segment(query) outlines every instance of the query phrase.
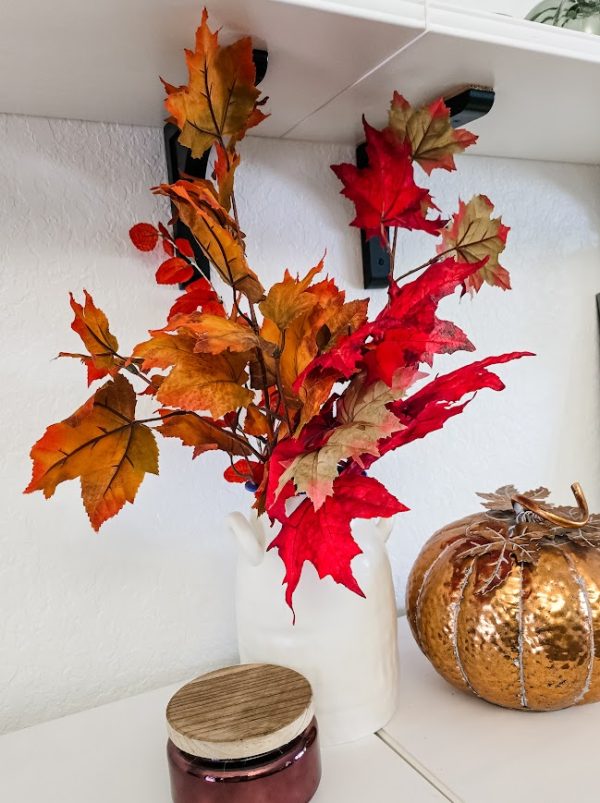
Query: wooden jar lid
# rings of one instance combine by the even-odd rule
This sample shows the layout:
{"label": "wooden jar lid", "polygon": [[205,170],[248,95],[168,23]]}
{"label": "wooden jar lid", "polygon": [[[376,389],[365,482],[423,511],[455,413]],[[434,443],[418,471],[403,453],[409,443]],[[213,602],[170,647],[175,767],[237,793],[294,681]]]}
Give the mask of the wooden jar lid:
{"label": "wooden jar lid", "polygon": [[211,760],[223,760],[247,758],[276,750],[289,743],[305,730],[314,716],[311,686],[304,677],[291,669],[269,664],[248,664],[221,669],[202,676],[183,686],[170,700],[166,713],[169,738],[180,749],[186,753]]}

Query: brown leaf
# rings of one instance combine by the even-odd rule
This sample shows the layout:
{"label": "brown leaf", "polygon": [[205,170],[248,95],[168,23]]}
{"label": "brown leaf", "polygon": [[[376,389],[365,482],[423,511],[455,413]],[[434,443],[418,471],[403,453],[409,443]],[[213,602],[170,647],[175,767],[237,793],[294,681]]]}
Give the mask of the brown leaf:
{"label": "brown leaf", "polygon": [[439,254],[455,250],[457,260],[471,264],[486,260],[484,266],[465,280],[465,289],[478,292],[484,282],[504,290],[511,289],[509,273],[499,264],[499,256],[505,248],[509,228],[502,224],[501,218],[492,218],[493,205],[485,195],[476,195],[466,205],[461,199],[459,209],[446,229],[442,230],[442,241],[438,248]]}
{"label": "brown leaf", "polygon": [[[498,489],[492,493],[485,493],[477,492],[477,496],[483,499],[482,506],[490,510],[512,510],[512,498],[520,493],[514,485],[505,485]],[[541,486],[537,488],[526,492],[524,495],[535,500],[543,500],[547,498],[550,493],[548,489]]]}
{"label": "brown leaf", "polygon": [[379,455],[379,441],[404,427],[387,406],[403,395],[405,388],[390,389],[383,381],[365,387],[361,377],[356,377],[339,400],[337,418],[339,425],[332,429],[325,445],[316,450],[303,452],[293,460],[280,477],[276,497],[289,481],[293,481],[299,493],[307,493],[317,511],[333,491],[333,485],[338,473],[338,466],[344,460],[352,458],[361,466],[361,457],[366,454]]}
{"label": "brown leaf", "polygon": [[209,450],[222,450],[233,456],[251,454],[251,449],[225,430],[216,422],[212,419],[192,413],[173,415],[171,410],[162,410],[163,420],[162,424],[157,428],[164,437],[172,437],[179,438],[184,445],[193,447],[193,458]]}
{"label": "brown leaf", "polygon": [[450,121],[449,109],[441,98],[426,106],[415,110],[402,96],[395,92],[390,108],[389,119],[389,130],[395,134],[401,142],[409,141],[413,158],[429,175],[435,167],[451,171],[456,169],[453,155],[461,153],[468,147],[477,141],[477,137],[466,130],[453,128]]}

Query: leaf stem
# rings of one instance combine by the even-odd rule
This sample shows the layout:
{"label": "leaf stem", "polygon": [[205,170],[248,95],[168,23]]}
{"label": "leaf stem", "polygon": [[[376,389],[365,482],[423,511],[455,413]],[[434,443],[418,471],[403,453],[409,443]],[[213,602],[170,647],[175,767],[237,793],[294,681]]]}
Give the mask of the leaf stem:
{"label": "leaf stem", "polygon": [[396,282],[408,277],[413,274],[433,265],[440,261],[443,257],[456,250],[457,248],[453,247],[438,254],[434,257],[420,265],[410,270],[399,276],[396,280]]}
{"label": "leaf stem", "polygon": [[283,387],[281,372],[281,356],[285,348],[286,333],[284,329],[281,334],[278,352],[275,357],[276,367],[276,380],[280,401],[283,406],[289,434],[292,435],[292,425],[288,406]]}
{"label": "leaf stem", "polygon": [[398,237],[398,227],[395,227],[394,229],[392,245],[390,256],[391,261],[390,272],[393,280],[394,273],[395,271],[396,253]]}

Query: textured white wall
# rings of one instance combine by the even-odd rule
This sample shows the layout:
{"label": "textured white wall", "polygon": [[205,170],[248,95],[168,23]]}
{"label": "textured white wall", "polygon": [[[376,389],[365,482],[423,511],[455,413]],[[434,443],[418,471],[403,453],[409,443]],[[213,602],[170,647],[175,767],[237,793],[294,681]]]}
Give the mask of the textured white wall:
{"label": "textured white wall", "polygon": [[[83,369],[77,362],[51,360],[59,350],[78,350],[77,338],[71,331],[67,292],[87,288],[108,315],[125,351],[163,321],[173,293],[152,283],[153,260],[135,252],[126,239],[129,225],[167,211],[146,189],[164,178],[161,136],[159,130],[0,116],[0,173],[4,178],[0,202],[0,339],[3,345],[0,439],[0,730],[9,730],[182,678],[235,657],[232,587],[235,552],[222,520],[226,512],[249,504],[246,493],[219,480],[223,459],[211,454],[191,463],[189,451],[161,442],[161,478],[147,478],[136,502],[95,536],[89,528],[74,482],[60,487],[53,501],[20,494],[29,477],[28,449],[48,423],[64,417],[86,398]],[[600,171],[596,168],[463,157],[460,174],[435,176],[434,189],[441,206],[453,210],[456,196],[486,191],[514,228],[505,259],[515,278],[513,294],[487,289],[474,301],[450,299],[443,311],[465,327],[483,356],[528,347],[540,356],[501,369],[509,387],[502,395],[483,391],[467,412],[442,431],[385,459],[376,471],[413,511],[400,517],[390,546],[400,602],[409,566],[422,542],[439,525],[475,508],[474,491],[513,481],[524,487],[546,482],[565,500],[571,480],[580,479],[595,509],[600,508],[600,381],[594,294],[599,291]],[[356,296],[362,295],[357,233],[346,227],[352,213],[327,165],[353,156],[349,148],[251,139],[244,144],[245,165],[240,170],[240,214],[248,237],[251,263],[268,285],[286,268],[303,271],[317,261],[327,246],[329,270]],[[400,254],[407,267],[431,252],[425,239],[409,237]],[[459,364],[448,358],[439,367]]]}

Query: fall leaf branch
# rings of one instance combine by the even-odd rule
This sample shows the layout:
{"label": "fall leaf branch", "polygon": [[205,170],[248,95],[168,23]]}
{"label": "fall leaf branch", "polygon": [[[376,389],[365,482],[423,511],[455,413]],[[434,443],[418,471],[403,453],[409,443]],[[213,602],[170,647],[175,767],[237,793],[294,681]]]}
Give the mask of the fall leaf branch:
{"label": "fall leaf branch", "polygon": [[233,473],[245,481],[253,482],[254,478],[250,472],[241,472],[232,455],[228,455],[230,463],[230,467]]}
{"label": "fall leaf branch", "polygon": [[[409,393],[422,364],[432,365],[435,355],[474,349],[462,329],[437,317],[439,302],[459,289],[477,292],[484,282],[509,290],[511,277],[499,262],[508,231],[484,194],[463,203],[447,223],[427,189],[418,185],[414,168],[455,170],[454,158],[477,139],[450,124],[449,111],[441,99],[418,109],[394,92],[387,124],[381,131],[364,122],[367,163],[331,166],[343,185],[342,194],[354,203],[356,215],[351,224],[382,243],[390,258],[390,290],[385,308],[369,320],[366,299],[349,301],[331,278],[312,283],[323,267],[323,259],[302,278],[287,271],[267,292],[247,263],[245,237],[240,225],[234,181],[240,158],[236,145],[263,119],[250,38],[222,47],[204,9],[194,51],[188,51],[188,85],[165,84],[167,111],[180,130],[179,141],[197,159],[214,146],[213,182],[188,176],[152,190],[170,198],[179,216],[221,279],[232,287],[233,303],[225,308],[209,277],[193,282],[170,308],[167,327],[151,330],[151,339],[136,346],[130,359],[122,357],[106,316],[85,292],[85,306],[70,298],[75,317],[71,326],[84,342],[85,353],[65,355],[83,360],[89,383],[110,377],[71,417],[50,426],[32,450],[33,474],[26,492],[39,491],[51,497],[60,482],[80,478],[84,505],[95,530],[133,501],[146,474],[158,474],[157,432],[193,448],[195,456],[217,448],[230,457],[225,480],[252,482],[256,510],[279,522],[273,545],[285,563],[286,600],[290,603],[305,563],[362,596],[350,564],[360,550],[351,533],[352,519],[392,516],[406,508],[366,471],[380,456],[445,426],[481,388],[502,389],[502,380],[487,368],[527,355],[518,352],[482,360],[426,382],[415,392]],[[178,285],[194,277],[197,249],[173,235],[163,224],[138,223],[128,233],[136,249],[153,252],[162,237],[162,251],[168,255],[155,273],[158,284]],[[439,238],[436,256],[396,278],[399,229],[425,232]],[[136,420],[137,394],[128,371],[154,390],[162,408]],[[291,513],[285,502],[301,493],[307,494]],[[401,281],[423,271],[413,282]]]}
{"label": "fall leaf branch", "polygon": [[280,331],[280,340],[278,349],[274,356],[276,368],[276,382],[280,400],[285,412],[285,418],[289,433],[292,433],[293,429],[288,405],[283,386],[283,383],[281,373],[281,356],[283,353],[285,348],[286,334],[285,330]]}
{"label": "fall leaf branch", "polygon": [[395,281],[398,282],[437,263],[450,254],[456,251],[457,247],[453,247],[442,251],[430,259],[418,266],[406,272],[398,277]]}
{"label": "fall leaf branch", "polygon": [[[269,442],[267,445],[267,450],[270,454],[270,445],[274,440],[274,427],[273,412],[270,405],[268,387],[267,370],[263,352],[261,348],[257,347],[255,351],[256,352],[258,364],[260,368],[262,391],[264,402],[264,407],[267,419],[267,424],[269,431]],[[254,306],[252,302],[248,301],[250,312],[252,327],[257,335],[260,331]]]}

